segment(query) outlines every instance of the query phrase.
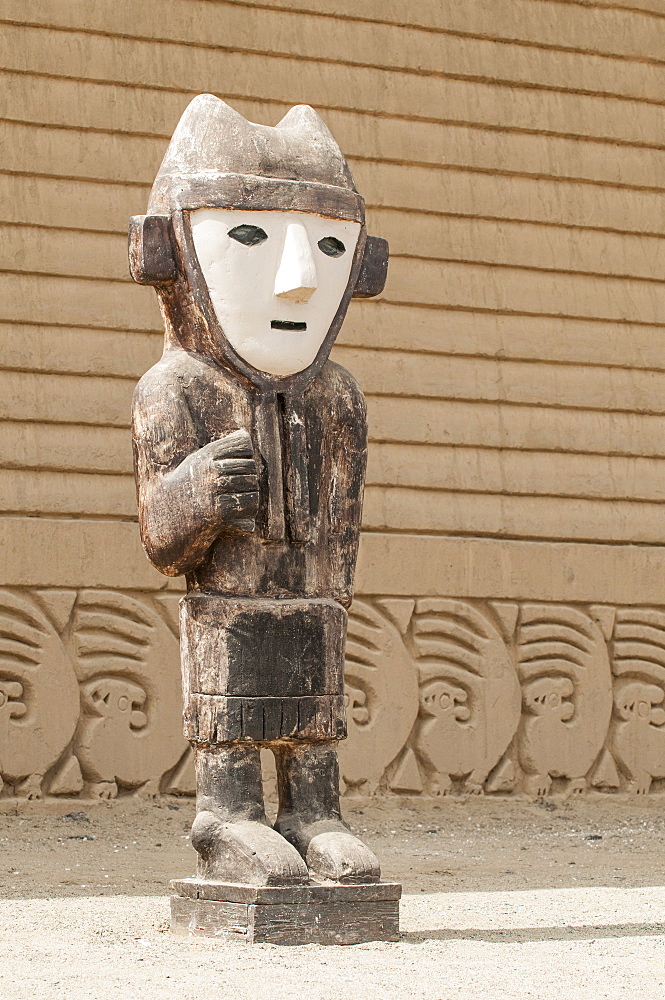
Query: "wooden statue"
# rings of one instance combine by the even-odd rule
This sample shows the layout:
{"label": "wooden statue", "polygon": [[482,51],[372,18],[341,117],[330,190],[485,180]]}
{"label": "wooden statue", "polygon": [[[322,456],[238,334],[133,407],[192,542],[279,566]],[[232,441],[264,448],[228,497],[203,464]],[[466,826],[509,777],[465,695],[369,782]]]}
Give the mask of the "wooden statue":
{"label": "wooden statue", "polygon": [[[294,107],[275,128],[251,124],[216,96],[200,94],[187,107],[172,138],[151,193],[147,215],[131,219],[129,243],[131,277],[156,288],[166,329],[163,358],[138,382],[133,409],[133,437],[141,535],[149,560],[166,576],[186,575],[187,595],[180,604],[185,734],[195,751],[198,803],[191,839],[199,857],[197,879],[180,881],[173,919],[195,931],[203,918],[192,900],[216,901],[215,934],[225,927],[227,907],[255,905],[295,899],[321,909],[321,886],[344,887],[337,917],[328,921],[334,941],[395,935],[393,925],[347,933],[343,906],[387,906],[376,857],[343,823],[339,806],[337,744],[346,734],[343,687],[346,609],[351,602],[362,506],[367,436],[365,401],[353,376],[328,358],[352,296],[379,294],[386,280],[387,242],[366,236],[363,201],[355,189],[347,163],[326,126],[309,106]],[[275,753],[280,807],[274,828],[265,818],[259,750],[264,746]],[[302,934],[297,940],[323,940],[323,931]]]}

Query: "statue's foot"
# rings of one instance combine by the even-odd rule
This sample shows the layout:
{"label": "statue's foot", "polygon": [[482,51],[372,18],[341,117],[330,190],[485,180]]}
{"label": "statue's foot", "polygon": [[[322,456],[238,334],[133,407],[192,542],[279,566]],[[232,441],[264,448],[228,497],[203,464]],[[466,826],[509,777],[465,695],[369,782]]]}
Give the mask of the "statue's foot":
{"label": "statue's foot", "polygon": [[276,828],[298,851],[305,860],[310,874],[313,878],[347,884],[378,882],[380,877],[380,865],[374,854],[360,839],[353,835],[341,819],[321,820],[310,823],[299,823],[296,817],[283,817],[276,823]]}
{"label": "statue's foot", "polygon": [[202,811],[197,814],[193,823],[191,836],[192,844],[199,854],[199,873],[203,878],[256,885],[289,885],[306,883],[310,880],[307,868],[297,850],[273,829],[265,824],[257,821],[241,820],[233,822],[224,821],[211,811]]}

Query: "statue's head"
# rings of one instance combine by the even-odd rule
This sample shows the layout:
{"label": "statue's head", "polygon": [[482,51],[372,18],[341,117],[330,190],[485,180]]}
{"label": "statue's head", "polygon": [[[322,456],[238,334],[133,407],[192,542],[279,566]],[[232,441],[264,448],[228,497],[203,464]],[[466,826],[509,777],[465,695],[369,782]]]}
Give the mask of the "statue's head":
{"label": "statue's head", "polygon": [[251,383],[278,387],[313,376],[327,359],[352,295],[377,295],[383,288],[387,267],[387,242],[365,236],[364,202],[356,190],[346,160],[321,118],[308,106],[294,107],[274,128],[253,124],[213,95],[200,95],[191,102],[177,126],[152,189],[147,216],[135,217],[130,223],[130,269],[135,281],[158,286],[171,338],[241,372]]}

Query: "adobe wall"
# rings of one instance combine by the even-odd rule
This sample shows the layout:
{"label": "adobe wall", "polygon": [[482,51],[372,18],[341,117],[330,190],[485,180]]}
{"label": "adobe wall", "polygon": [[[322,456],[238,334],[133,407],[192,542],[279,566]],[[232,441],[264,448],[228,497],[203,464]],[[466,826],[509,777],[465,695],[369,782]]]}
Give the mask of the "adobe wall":
{"label": "adobe wall", "polygon": [[514,793],[657,790],[665,776],[665,429],[663,125],[665,12],[658,1],[418,0],[261,0],[261,6],[229,0],[39,0],[1,0],[3,156],[0,173],[0,765],[5,797],[190,793],[193,772],[181,734],[176,619],[181,582],[168,582],[149,567],[138,541],[128,424],[132,386],[162,350],[156,297],[127,278],[126,234],[128,216],[141,213],[169,136],[192,94],[212,90],[254,121],[274,124],[293,103],[310,102],[320,111],[348,156],[374,232],[391,240],[389,284],[379,302],[353,303],[334,355],[358,376],[369,401],[371,444],[364,528],[347,654],[350,736],[341,756],[346,791],[433,794],[454,791]]}

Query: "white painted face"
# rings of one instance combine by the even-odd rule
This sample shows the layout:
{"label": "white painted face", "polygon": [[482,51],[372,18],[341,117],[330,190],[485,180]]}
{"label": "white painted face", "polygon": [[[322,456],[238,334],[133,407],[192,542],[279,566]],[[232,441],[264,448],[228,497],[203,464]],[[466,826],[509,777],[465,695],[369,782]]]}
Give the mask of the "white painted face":
{"label": "white painted face", "polygon": [[194,210],[190,216],[194,245],[215,313],[227,339],[238,355],[257,370],[277,376],[287,376],[304,370],[313,362],[326,336],[347,287],[361,224],[306,213],[215,208]]}

